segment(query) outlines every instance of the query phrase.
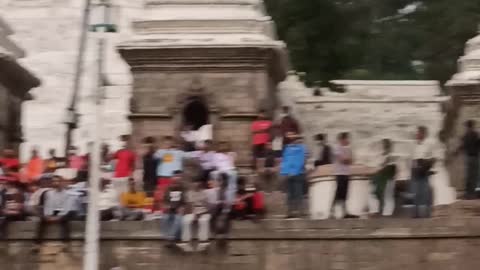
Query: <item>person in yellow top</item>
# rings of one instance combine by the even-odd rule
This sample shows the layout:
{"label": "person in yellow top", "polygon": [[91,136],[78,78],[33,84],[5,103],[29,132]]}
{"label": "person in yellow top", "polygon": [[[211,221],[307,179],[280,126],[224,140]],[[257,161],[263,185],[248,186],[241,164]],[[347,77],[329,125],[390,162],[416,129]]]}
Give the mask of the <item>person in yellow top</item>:
{"label": "person in yellow top", "polygon": [[128,192],[122,193],[120,198],[122,209],[122,220],[142,220],[144,216],[142,209],[144,208],[146,199],[147,197],[145,192],[136,190],[136,186],[134,178],[129,178],[129,183],[128,181],[129,188]]}

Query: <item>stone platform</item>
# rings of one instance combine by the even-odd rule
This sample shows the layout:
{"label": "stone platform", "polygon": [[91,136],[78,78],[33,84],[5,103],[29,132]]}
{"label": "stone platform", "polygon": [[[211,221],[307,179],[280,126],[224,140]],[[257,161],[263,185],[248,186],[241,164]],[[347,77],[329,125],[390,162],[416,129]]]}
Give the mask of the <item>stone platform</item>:
{"label": "stone platform", "polygon": [[[313,269],[377,270],[390,269],[436,269],[475,270],[480,262],[478,251],[480,244],[480,217],[443,217],[423,220],[403,219],[336,220],[317,221],[307,220],[265,220],[257,225],[248,221],[234,222],[231,236],[226,249],[220,249],[214,244],[207,253],[195,254],[186,254],[166,249],[160,233],[158,221],[138,222],[106,222],[102,223],[101,265],[100,269],[105,270],[120,266],[125,270],[173,269],[177,270],[202,269],[226,269],[237,270],[276,269],[280,270]],[[48,241],[37,255],[30,252],[35,224],[30,222],[12,223],[9,241],[0,242],[0,266],[11,265],[10,269],[28,270],[61,268],[67,270],[81,269],[82,255],[82,223],[74,223],[73,237],[77,240],[71,244],[69,252],[62,252],[57,241]],[[50,240],[56,240],[56,229],[52,227],[48,234]]]}

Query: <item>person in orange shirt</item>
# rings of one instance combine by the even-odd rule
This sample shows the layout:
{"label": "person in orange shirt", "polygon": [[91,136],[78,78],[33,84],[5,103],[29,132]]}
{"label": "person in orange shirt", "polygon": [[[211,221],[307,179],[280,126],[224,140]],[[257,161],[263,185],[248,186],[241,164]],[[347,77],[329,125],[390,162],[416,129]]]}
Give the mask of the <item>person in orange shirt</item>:
{"label": "person in orange shirt", "polygon": [[38,150],[34,148],[31,152],[31,158],[27,164],[25,169],[26,179],[27,182],[37,181],[41,176],[43,172],[44,163],[40,156],[38,154]]}
{"label": "person in orange shirt", "polygon": [[142,220],[144,215],[142,210],[145,204],[146,196],[145,192],[137,191],[135,181],[133,178],[129,178],[129,188],[128,192],[122,193],[120,199],[122,208],[122,212],[123,220]]}

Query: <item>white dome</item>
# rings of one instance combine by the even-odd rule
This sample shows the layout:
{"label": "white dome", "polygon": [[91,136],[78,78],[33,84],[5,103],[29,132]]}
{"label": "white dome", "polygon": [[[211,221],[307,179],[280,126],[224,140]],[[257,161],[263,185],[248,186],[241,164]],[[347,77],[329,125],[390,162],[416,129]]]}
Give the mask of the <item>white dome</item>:
{"label": "white dome", "polygon": [[461,57],[458,61],[458,72],[453,76],[451,81],[446,84],[449,85],[456,84],[463,82],[472,81],[476,81],[480,79],[480,35],[478,35],[473,38],[467,41],[465,49],[465,55]]}
{"label": "white dome", "polygon": [[475,50],[479,50],[480,48],[480,35],[477,36],[473,38],[468,41],[467,41],[465,50],[465,54],[469,54],[471,52]]}

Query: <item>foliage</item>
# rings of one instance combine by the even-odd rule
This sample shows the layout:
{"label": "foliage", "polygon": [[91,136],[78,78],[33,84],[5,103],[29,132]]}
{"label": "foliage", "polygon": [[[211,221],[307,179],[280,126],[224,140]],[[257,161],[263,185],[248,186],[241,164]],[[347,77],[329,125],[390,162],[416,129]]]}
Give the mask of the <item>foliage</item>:
{"label": "foliage", "polygon": [[[432,79],[444,82],[455,72],[457,59],[462,54],[465,42],[475,35],[480,18],[480,0],[426,0],[422,1],[406,0],[265,0],[268,11],[276,22],[279,35],[288,45],[291,61],[296,71],[307,72],[306,81],[309,85],[316,81],[325,81],[342,78],[355,79]],[[420,69],[418,63],[425,63]]]}

